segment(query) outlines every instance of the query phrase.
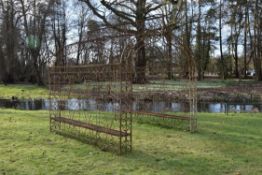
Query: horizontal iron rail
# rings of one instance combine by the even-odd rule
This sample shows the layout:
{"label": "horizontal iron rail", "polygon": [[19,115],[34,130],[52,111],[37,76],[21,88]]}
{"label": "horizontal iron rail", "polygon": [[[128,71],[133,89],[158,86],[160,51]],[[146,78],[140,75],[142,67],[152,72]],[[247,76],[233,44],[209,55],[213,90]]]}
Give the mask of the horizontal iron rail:
{"label": "horizontal iron rail", "polygon": [[169,114],[158,113],[154,112],[145,112],[141,111],[137,112],[133,111],[135,112],[129,112],[131,113],[139,115],[145,115],[149,116],[147,115],[163,118],[173,119],[186,120],[190,120],[191,117],[189,116],[181,116]]}
{"label": "horizontal iron rail", "polygon": [[122,132],[117,130],[108,128],[101,126],[88,123],[80,121],[67,118],[63,117],[51,117],[51,120],[53,120],[57,122],[60,122],[75,126],[91,130],[98,132],[104,133],[107,134],[114,136],[120,137],[124,137],[129,135],[129,133]]}

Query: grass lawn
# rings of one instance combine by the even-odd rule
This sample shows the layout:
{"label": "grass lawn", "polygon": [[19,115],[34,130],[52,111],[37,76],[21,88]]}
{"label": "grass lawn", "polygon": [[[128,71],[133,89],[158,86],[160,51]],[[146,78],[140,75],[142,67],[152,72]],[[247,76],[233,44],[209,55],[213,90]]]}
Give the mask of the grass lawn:
{"label": "grass lawn", "polygon": [[150,175],[155,174],[178,175],[182,174],[186,175],[205,174],[210,175],[233,174],[231,175],[244,174],[257,175],[262,174],[262,114],[230,114],[226,116],[223,114],[211,114],[205,113],[199,114],[199,132],[195,134],[174,129],[151,125],[134,123],[133,152],[124,156],[119,156],[109,152],[104,152],[93,146],[49,132],[49,120],[47,111],[24,111],[4,109],[0,109],[0,174],[6,175],[21,174],[28,175],[32,174],[36,175],[41,174],[46,175],[59,174],[63,175],[70,174],[100,174],[125,174]]}
{"label": "grass lawn", "polygon": [[41,87],[34,85],[27,85],[21,84],[7,85],[7,86],[0,84],[0,98],[10,98],[13,96],[20,98],[24,98],[28,99],[30,98],[34,99],[39,98],[47,98],[48,96],[48,89],[43,87]]}
{"label": "grass lawn", "polygon": [[[152,91],[167,90],[181,90],[188,86],[188,82],[184,80],[155,80],[151,81],[147,84],[133,84],[133,91],[136,92]],[[197,88],[201,89],[210,88],[219,88],[232,86],[245,85],[250,85],[259,83],[261,83],[253,80],[244,80],[230,79],[226,80],[214,79],[210,79],[208,80],[198,81],[197,84]],[[88,84],[79,84],[72,86],[76,89],[82,89],[82,90],[89,87],[89,88],[95,85],[97,85],[97,83],[90,83]],[[107,82],[100,82],[102,86],[103,85],[110,84]],[[113,85],[117,86],[118,85],[113,83]]]}
{"label": "grass lawn", "polygon": [[[36,85],[17,84],[11,85],[7,85],[7,86],[0,84],[0,98],[10,98],[13,96],[20,98],[24,98],[28,99],[30,98],[34,99],[39,98],[48,98],[48,88],[36,86]],[[165,81],[151,81],[150,84],[134,84],[133,86],[133,90],[134,92],[138,92],[166,90],[179,90],[183,89],[188,86],[187,82],[183,80],[179,81],[167,80]],[[253,80],[240,80],[242,81],[231,79],[227,80],[223,80],[215,79],[213,80],[206,80],[198,82],[197,83],[197,87],[201,89],[206,88],[216,88],[232,86],[243,85],[243,84],[250,85],[257,83],[258,83],[262,84]],[[83,90],[87,88],[92,88],[92,86],[83,84],[78,84],[74,85],[75,90],[76,89],[81,89]]]}
{"label": "grass lawn", "polygon": [[[157,90],[164,90],[162,89],[169,90],[175,90],[184,89],[187,85],[188,87],[188,82],[184,80],[166,80],[162,81],[151,81],[151,83],[150,84],[140,85],[134,84],[133,87],[134,91],[140,92],[138,91]],[[252,80],[247,80],[229,79],[225,80],[215,79],[205,79],[207,80],[198,81],[196,85],[198,86],[196,87],[200,89],[211,88],[219,88],[233,86],[250,85],[254,84],[258,84],[262,85],[262,83],[257,81]]]}

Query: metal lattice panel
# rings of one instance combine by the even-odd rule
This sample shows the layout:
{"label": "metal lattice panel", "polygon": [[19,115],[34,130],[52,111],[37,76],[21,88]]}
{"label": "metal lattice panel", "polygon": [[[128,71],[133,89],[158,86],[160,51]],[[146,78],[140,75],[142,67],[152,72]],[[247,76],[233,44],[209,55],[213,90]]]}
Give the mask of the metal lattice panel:
{"label": "metal lattice panel", "polygon": [[[93,65],[77,66],[58,66],[50,68],[49,73],[49,79],[50,99],[52,108],[50,110],[50,130],[67,135],[73,135],[85,140],[85,137],[92,137],[91,142],[102,147],[104,149],[112,149],[122,153],[128,152],[132,150],[132,114],[128,113],[131,109],[132,102],[130,100],[132,92],[132,73],[122,65],[118,64],[108,64],[104,65],[94,64]],[[112,112],[105,112],[101,110],[98,103],[96,109],[92,111],[88,111],[76,109],[71,109],[73,105],[80,105],[78,104],[67,104],[74,99],[80,100],[81,99],[93,99],[97,102],[100,100],[107,100],[118,105]]]}

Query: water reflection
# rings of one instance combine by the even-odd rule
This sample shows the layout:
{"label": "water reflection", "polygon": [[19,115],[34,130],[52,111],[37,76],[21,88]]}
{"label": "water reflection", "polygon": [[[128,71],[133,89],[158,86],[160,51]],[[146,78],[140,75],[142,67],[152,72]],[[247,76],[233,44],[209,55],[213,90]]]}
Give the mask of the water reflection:
{"label": "water reflection", "polygon": [[[61,101],[45,99],[41,100],[23,100],[15,101],[4,99],[0,99],[0,107],[5,108],[13,108],[25,110],[38,110],[59,109],[82,110],[95,111],[93,110],[111,111],[115,111],[119,110],[120,105],[116,102],[108,101],[109,102],[101,101],[97,101],[94,99],[77,99],[73,98],[65,101],[59,100]],[[262,104],[237,104],[221,103],[198,103],[198,112],[209,112],[213,113],[230,112],[262,112]],[[155,102],[135,101],[132,105],[134,110],[139,111],[164,112],[189,112],[189,103],[165,102],[161,101]]]}

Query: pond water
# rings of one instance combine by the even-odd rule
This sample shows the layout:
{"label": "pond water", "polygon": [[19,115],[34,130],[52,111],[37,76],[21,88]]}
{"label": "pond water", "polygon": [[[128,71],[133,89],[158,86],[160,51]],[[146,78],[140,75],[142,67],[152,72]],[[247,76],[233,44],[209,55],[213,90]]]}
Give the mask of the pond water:
{"label": "pond water", "polygon": [[[18,100],[0,99],[0,108],[13,108],[25,110],[47,110],[51,108],[56,109],[61,108],[59,109],[82,110],[88,110],[93,111],[98,109],[104,111],[111,111],[118,110],[119,106],[119,103],[101,101],[97,101],[93,99],[70,99],[66,101],[61,101],[45,99],[37,100]],[[232,103],[198,103],[198,111],[201,112],[219,113],[230,112],[262,112],[262,104],[254,104]],[[141,101],[134,101],[133,104],[133,110],[138,111],[164,112],[189,112],[189,104],[181,102],[169,102],[159,101],[155,102],[147,101],[149,102]]]}

